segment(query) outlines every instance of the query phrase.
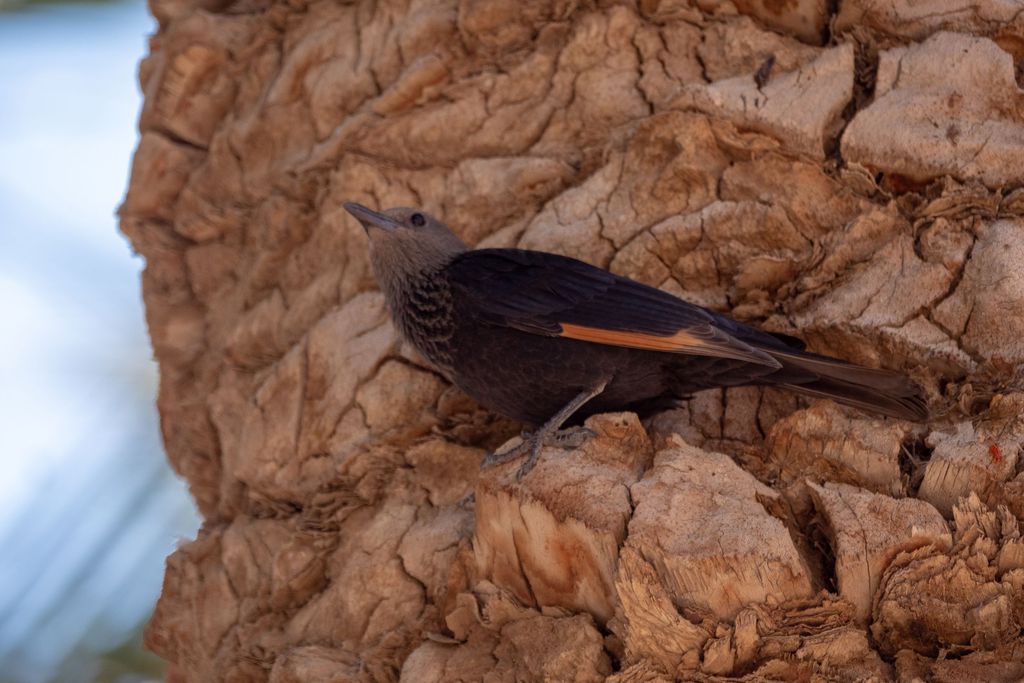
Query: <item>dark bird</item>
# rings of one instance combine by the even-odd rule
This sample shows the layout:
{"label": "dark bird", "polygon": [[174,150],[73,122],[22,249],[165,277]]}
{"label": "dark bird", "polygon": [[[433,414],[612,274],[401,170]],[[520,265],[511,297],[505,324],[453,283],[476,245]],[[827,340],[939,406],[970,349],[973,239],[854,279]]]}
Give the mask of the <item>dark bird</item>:
{"label": "dark bird", "polygon": [[928,414],[919,386],[899,373],[863,367],[805,351],[803,343],[793,337],[764,332],[645,285],[569,257],[521,249],[469,249],[447,226],[417,209],[395,208],[379,213],[352,202],[344,207],[362,223],[369,237],[371,261],[393,319],[401,333],[453,383],[488,409],[538,427],[518,447],[488,456],[485,465],[498,464],[529,453],[517,476],[532,469],[542,445],[578,445],[588,434],[583,428],[561,429],[567,421],[602,412],[627,409],[643,412],[676,403],[701,389],[747,385],[778,385],[805,395],[828,398],[874,413],[921,422]]}

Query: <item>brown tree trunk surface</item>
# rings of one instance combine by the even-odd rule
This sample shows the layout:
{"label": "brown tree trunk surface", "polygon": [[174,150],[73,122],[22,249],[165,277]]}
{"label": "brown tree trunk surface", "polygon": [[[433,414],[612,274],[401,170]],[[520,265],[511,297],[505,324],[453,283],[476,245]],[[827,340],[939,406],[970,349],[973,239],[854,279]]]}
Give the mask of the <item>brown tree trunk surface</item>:
{"label": "brown tree trunk surface", "polygon": [[[1024,475],[1020,455],[1024,429],[1024,94],[1017,83],[1024,54],[1024,12],[1009,0],[642,0],[638,3],[480,0],[367,1],[152,0],[159,27],[140,71],[146,106],[121,225],[147,263],[142,285],[161,379],[159,403],[168,458],[189,483],[206,523],[172,555],[146,644],[172,663],[172,679],[191,681],[482,681],[853,680],[1018,681],[1024,679]],[[926,386],[935,415],[925,426],[879,419],[771,389],[712,390],[643,423],[628,413],[592,417],[596,437],[574,452],[547,449],[534,473],[516,485],[511,466],[480,473],[482,455],[516,435],[520,426],[478,409],[397,339],[369,270],[365,236],[340,204],[348,199],[376,206],[416,205],[444,219],[471,244],[536,248],[571,254],[778,332],[801,334],[815,351],[904,370]]]}

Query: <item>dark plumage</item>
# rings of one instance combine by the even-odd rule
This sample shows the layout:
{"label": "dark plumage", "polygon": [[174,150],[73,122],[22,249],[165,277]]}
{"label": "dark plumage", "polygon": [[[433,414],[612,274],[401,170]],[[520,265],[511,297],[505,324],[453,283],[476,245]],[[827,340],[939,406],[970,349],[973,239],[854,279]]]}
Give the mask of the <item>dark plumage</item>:
{"label": "dark plumage", "polygon": [[522,446],[488,460],[500,463],[529,451],[531,456],[520,470],[520,476],[530,469],[542,444],[553,440],[575,444],[584,435],[578,431],[558,430],[566,420],[604,411],[627,409],[643,411],[677,402],[698,389],[755,384],[779,385],[807,395],[825,397],[875,413],[911,420],[924,420],[928,413],[918,386],[898,373],[866,368],[805,351],[799,339],[763,332],[663,292],[568,257],[518,249],[468,249],[445,225],[415,209],[398,208],[379,213],[352,202],[344,206],[368,229],[374,270],[399,331],[455,384],[487,408],[540,427]]}

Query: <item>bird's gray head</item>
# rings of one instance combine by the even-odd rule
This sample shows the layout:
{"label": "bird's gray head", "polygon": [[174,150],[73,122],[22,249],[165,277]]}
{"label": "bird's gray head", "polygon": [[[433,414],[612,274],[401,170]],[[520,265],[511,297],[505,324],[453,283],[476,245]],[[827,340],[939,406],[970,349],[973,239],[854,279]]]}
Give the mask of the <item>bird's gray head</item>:
{"label": "bird's gray head", "polygon": [[446,225],[418,209],[399,207],[377,212],[357,203],[347,202],[343,207],[362,224],[369,238],[371,262],[378,281],[386,295],[390,298],[401,290],[403,284],[422,274],[432,272],[444,267],[452,258],[468,248]]}

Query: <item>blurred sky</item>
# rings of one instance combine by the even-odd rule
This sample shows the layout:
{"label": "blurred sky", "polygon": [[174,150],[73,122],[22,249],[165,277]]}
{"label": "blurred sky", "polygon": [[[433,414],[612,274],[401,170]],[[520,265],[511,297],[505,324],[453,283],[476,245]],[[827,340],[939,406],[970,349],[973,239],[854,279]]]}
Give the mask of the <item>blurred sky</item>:
{"label": "blurred sky", "polygon": [[142,680],[127,667],[118,675],[101,672],[100,653],[131,639],[159,593],[164,558],[181,538],[192,537],[198,522],[183,484],[169,471],[161,451],[154,401],[157,380],[141,306],[139,276],[142,265],[117,229],[114,211],[124,195],[140,106],[136,69],[155,24],[141,1],[61,4],[52,2],[11,5],[0,0],[0,312],[0,636],[0,683],[28,683],[51,680]]}

